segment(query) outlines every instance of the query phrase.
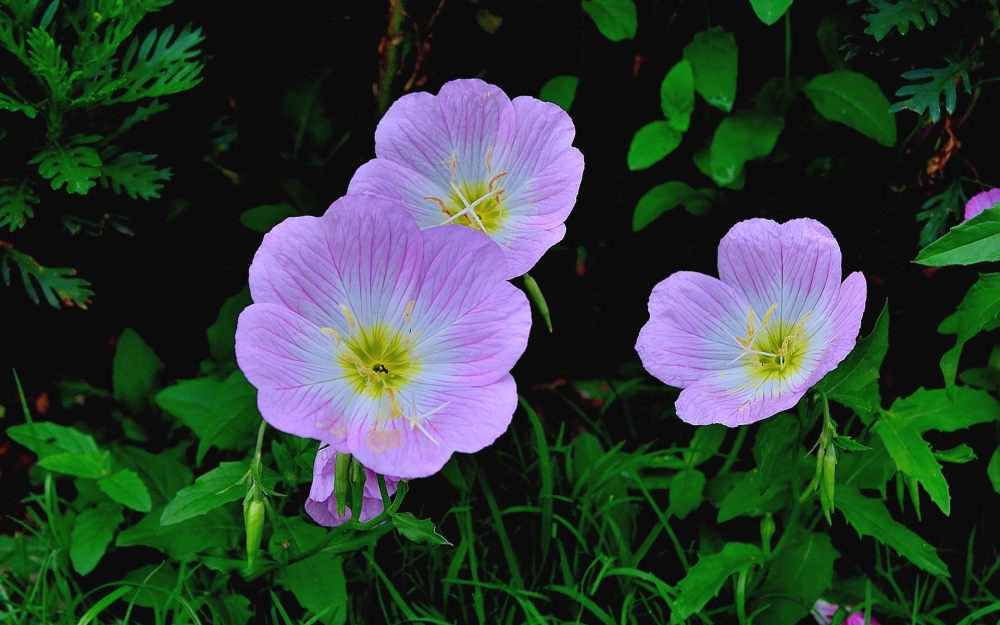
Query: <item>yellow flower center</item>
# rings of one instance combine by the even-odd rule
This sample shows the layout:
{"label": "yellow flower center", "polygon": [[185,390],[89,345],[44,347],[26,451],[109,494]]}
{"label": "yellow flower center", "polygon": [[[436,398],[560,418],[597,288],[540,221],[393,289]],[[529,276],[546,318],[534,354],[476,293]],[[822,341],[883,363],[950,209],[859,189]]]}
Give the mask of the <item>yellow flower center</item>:
{"label": "yellow flower center", "polygon": [[506,210],[503,205],[505,189],[501,185],[508,172],[501,172],[494,175],[492,165],[492,145],[486,152],[486,168],[489,179],[472,181],[456,181],[457,154],[453,151],[451,161],[445,161],[449,166],[451,180],[449,194],[443,198],[428,195],[424,199],[438,204],[445,218],[439,225],[455,223],[475,228],[487,234],[500,230]]}
{"label": "yellow flower center", "polygon": [[803,364],[804,355],[808,353],[809,339],[805,332],[805,322],[812,315],[811,311],[807,312],[794,324],[784,320],[772,321],[772,316],[779,306],[774,303],[766,312],[758,326],[755,321],[755,310],[749,306],[746,337],[734,337],[742,351],[730,364],[743,360],[756,376],[767,378],[775,376],[785,378],[795,374]]}

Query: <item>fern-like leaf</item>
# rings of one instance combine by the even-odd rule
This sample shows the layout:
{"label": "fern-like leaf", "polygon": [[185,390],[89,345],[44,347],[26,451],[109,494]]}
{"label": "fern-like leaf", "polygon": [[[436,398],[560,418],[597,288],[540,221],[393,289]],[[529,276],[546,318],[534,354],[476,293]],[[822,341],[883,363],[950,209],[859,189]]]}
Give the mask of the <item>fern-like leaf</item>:
{"label": "fern-like leaf", "polygon": [[943,92],[945,96],[945,108],[949,114],[954,113],[957,103],[957,82],[961,79],[967,93],[971,91],[968,73],[975,63],[975,55],[957,64],[949,61],[949,65],[943,69],[924,68],[903,73],[902,78],[909,80],[928,80],[922,83],[907,85],[896,91],[896,96],[911,96],[907,99],[893,104],[890,108],[890,112],[897,113],[904,109],[909,109],[921,114],[928,111],[931,122],[937,122],[940,117],[940,97]]}
{"label": "fern-like leaf", "polygon": [[869,0],[870,4],[875,8],[876,12],[863,15],[862,19],[868,21],[869,25],[864,32],[873,36],[880,42],[895,26],[901,35],[905,35],[908,31],[911,23],[919,30],[923,30],[926,23],[932,26],[936,25],[938,17],[938,11],[945,16],[949,16],[952,8],[957,7],[959,0],[899,0],[895,3],[888,0]]}
{"label": "fern-like leaf", "polygon": [[8,227],[11,232],[23,226],[29,218],[33,217],[35,211],[31,204],[38,204],[39,200],[32,193],[27,180],[19,184],[8,184],[0,185],[0,227]]}
{"label": "fern-like leaf", "polygon": [[138,39],[133,40],[123,57],[120,87],[107,99],[106,103],[130,102],[149,97],[155,97],[179,92],[192,88],[202,80],[198,77],[202,68],[201,62],[189,60],[199,55],[200,51],[193,48],[203,41],[200,28],[191,31],[191,25],[186,26],[173,41],[174,28],[171,24],[158,37],[155,29],[148,35],[139,47]]}
{"label": "fern-like leaf", "polygon": [[76,75],[70,75],[69,63],[61,56],[61,46],[58,46],[52,36],[44,29],[35,27],[31,30],[27,38],[28,56],[31,71],[48,86],[52,94],[58,98],[63,97],[68,91]]}
{"label": "fern-like leaf", "polygon": [[40,301],[38,287],[50,306],[57,308],[61,305],[70,306],[75,305],[85,310],[95,292],[90,290],[88,281],[75,277],[77,270],[70,268],[48,268],[41,265],[30,256],[13,248],[9,243],[0,240],[0,272],[6,285],[10,287],[10,264],[19,271],[26,290],[29,296],[37,305]]}
{"label": "fern-like leaf", "polygon": [[961,215],[966,200],[960,180],[956,178],[945,191],[928,199],[923,205],[922,210],[916,217],[917,222],[927,220],[921,231],[919,241],[919,247],[923,248],[937,240],[946,233],[949,227],[948,223],[951,215]]}
{"label": "fern-like leaf", "polygon": [[22,112],[30,118],[35,118],[37,111],[32,105],[15,99],[8,95],[0,92],[0,110],[6,110],[15,112],[20,111]]}
{"label": "fern-like leaf", "polygon": [[160,181],[170,180],[171,174],[170,169],[158,170],[153,166],[148,164],[156,155],[146,155],[136,152],[125,152],[101,166],[101,184],[106,188],[112,186],[117,194],[121,194],[123,190],[134,200],[139,196],[147,200],[160,197],[158,192],[163,186]]}
{"label": "fern-like leaf", "polygon": [[86,144],[100,140],[99,136],[72,135],[64,144],[53,143],[51,147],[33,157],[27,164],[39,164],[39,173],[45,178],[51,180],[51,187],[57,190],[65,184],[68,193],[86,194],[96,183],[93,179],[100,176],[101,159],[96,150]]}

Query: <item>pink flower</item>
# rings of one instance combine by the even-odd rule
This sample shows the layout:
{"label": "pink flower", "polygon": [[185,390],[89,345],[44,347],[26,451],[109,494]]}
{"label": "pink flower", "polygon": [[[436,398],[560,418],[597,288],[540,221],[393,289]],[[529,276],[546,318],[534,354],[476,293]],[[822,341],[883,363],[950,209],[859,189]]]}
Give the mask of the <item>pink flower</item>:
{"label": "pink flower", "polygon": [[998,203],[1000,203],[1000,187],[995,189],[984,191],[975,195],[966,202],[964,220],[966,221],[982,213],[984,210],[993,208]]}
{"label": "pink flower", "polygon": [[507,279],[526,273],[549,248],[564,237],[566,219],[575,202],[583,171],[583,156],[571,145],[576,131],[570,118],[559,106],[524,96],[510,100],[499,88],[476,79],[450,81],[441,88],[439,95],[415,93],[403,96],[391,106],[379,124],[375,134],[377,158],[360,167],[350,183],[349,193],[370,193],[393,200],[408,209],[422,230],[453,222],[482,230],[501,246],[507,262]]}
{"label": "pink flower", "polygon": [[484,234],[452,225],[421,232],[412,217],[391,202],[365,195],[351,195],[336,201],[322,217],[296,217],[285,220],[265,236],[250,268],[250,289],[254,303],[240,314],[236,336],[237,363],[257,390],[261,416],[279,430],[327,442],[332,451],[351,453],[374,472],[408,479],[436,473],[454,451],[472,453],[492,443],[507,428],[517,403],[515,382],[508,372],[526,347],[531,317],[526,296],[505,280],[503,254]]}
{"label": "pink flower", "polygon": [[[833,616],[837,611],[839,606],[828,602],[822,599],[818,599],[812,609],[811,614],[819,625],[829,625],[832,621]],[[847,606],[846,610],[850,612],[846,619],[842,620],[842,625],[864,625],[865,621],[865,614],[864,610],[851,611],[851,606]],[[881,625],[873,617],[869,617],[869,625]]]}
{"label": "pink flower", "polygon": [[[338,526],[351,519],[351,509],[347,508],[343,517],[336,514],[337,501],[334,495],[336,453],[329,446],[318,450],[314,464],[314,476],[308,499],[305,504],[306,511],[318,524],[326,526]],[[375,472],[365,467],[366,478],[361,510],[358,521],[363,522],[370,520],[383,511],[384,507]],[[395,493],[399,478],[384,476],[388,494]]]}
{"label": "pink flower", "polygon": [[841,256],[838,244],[826,227],[812,219],[800,219],[781,224],[765,219],[754,219],[735,224],[719,245],[719,279],[692,272],[677,272],[654,287],[649,300],[650,319],[639,334],[636,348],[647,371],[665,383],[683,389],[676,403],[677,415],[691,424],[721,423],[731,427],[755,422],[794,406],[805,392],[838,364],[854,347],[864,308],[867,287],[861,273],[853,273],[841,284]]}

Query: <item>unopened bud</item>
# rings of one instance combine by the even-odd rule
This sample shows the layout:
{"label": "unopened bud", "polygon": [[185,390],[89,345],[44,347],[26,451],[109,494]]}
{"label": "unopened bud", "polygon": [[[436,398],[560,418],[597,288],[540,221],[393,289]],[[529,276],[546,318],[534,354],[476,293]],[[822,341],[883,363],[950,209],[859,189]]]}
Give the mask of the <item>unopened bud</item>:
{"label": "unopened bud", "polygon": [[823,461],[822,477],[820,489],[820,499],[824,514],[829,524],[832,523],[830,514],[834,509],[835,479],[837,459],[835,447],[831,446],[826,451]]}
{"label": "unopened bud", "polygon": [[760,527],[761,539],[765,554],[766,555],[770,555],[771,551],[771,539],[777,530],[771,513],[767,513],[765,517],[761,521]]}
{"label": "unopened bud", "polygon": [[253,560],[254,556],[260,548],[265,517],[265,504],[263,500],[255,497],[250,497],[249,500],[244,502],[245,532],[246,530],[246,547],[248,559],[248,569],[252,568]]}
{"label": "unopened bud", "polygon": [[336,452],[334,483],[334,496],[336,503],[336,513],[338,517],[345,517],[350,491],[350,480],[349,471],[352,459],[352,455]]}

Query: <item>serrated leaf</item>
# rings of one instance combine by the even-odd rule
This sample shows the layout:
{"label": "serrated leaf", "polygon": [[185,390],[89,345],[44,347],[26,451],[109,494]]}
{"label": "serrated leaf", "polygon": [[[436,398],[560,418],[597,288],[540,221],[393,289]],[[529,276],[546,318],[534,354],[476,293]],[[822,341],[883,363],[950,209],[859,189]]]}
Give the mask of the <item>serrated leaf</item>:
{"label": "serrated leaf", "polygon": [[986,391],[963,386],[957,386],[950,390],[944,389],[927,390],[920,388],[910,396],[894,401],[888,412],[897,417],[907,419],[919,434],[929,430],[949,432],[967,428],[980,423],[986,423],[1000,420],[1000,404]]}
{"label": "serrated leaf", "polygon": [[905,526],[892,519],[882,500],[864,497],[853,485],[838,483],[835,495],[836,509],[842,513],[849,524],[858,532],[859,536],[870,536],[891,547],[900,555],[922,569],[938,577],[950,577],[947,567],[937,554],[934,548]]}
{"label": "serrated leaf", "polygon": [[968,94],[971,90],[968,73],[977,60],[975,54],[959,63],[949,62],[948,66],[942,69],[926,68],[904,72],[901,77],[908,80],[926,80],[926,82],[903,86],[896,92],[897,96],[912,96],[890,106],[890,113],[897,113],[904,109],[909,109],[919,114],[927,111],[931,121],[936,123],[940,117],[940,97],[943,92],[945,96],[945,108],[949,114],[954,113],[957,103],[957,82],[961,79]]}
{"label": "serrated leaf", "polygon": [[703,492],[706,481],[704,473],[697,469],[686,469],[675,475],[670,485],[669,499],[670,507],[677,518],[682,519],[699,506],[704,499]]}
{"label": "serrated leaf", "polygon": [[15,112],[21,111],[29,118],[33,119],[37,116],[37,111],[35,107],[26,102],[21,101],[1,92],[0,93],[0,110],[5,110]]}
{"label": "serrated leaf", "polygon": [[157,155],[147,155],[136,152],[127,152],[119,155],[110,161],[102,164],[100,180],[104,188],[112,187],[117,194],[121,194],[123,190],[133,199],[141,197],[146,200],[160,197],[159,191],[164,186],[159,182],[169,180],[171,176],[170,169],[157,170],[154,166],[147,164]]}
{"label": "serrated leaf", "polygon": [[152,501],[146,486],[136,472],[128,469],[124,469],[100,479],[97,482],[98,487],[113,500],[131,509],[143,512],[149,512],[152,508]]}
{"label": "serrated leaf", "polygon": [[114,398],[127,406],[134,412],[139,412],[147,405],[156,377],[165,365],[135,331],[127,327],[118,340],[113,362],[113,376]]}
{"label": "serrated leaf", "polygon": [[956,177],[948,187],[941,193],[931,197],[922,205],[922,211],[916,215],[917,222],[928,220],[921,230],[918,244],[921,248],[929,245],[944,235],[948,229],[948,223],[951,215],[962,215],[962,208],[966,202],[960,179]]}
{"label": "serrated leaf", "polygon": [[36,281],[47,302],[53,307],[58,308],[62,305],[69,306],[75,305],[85,310],[95,292],[88,288],[91,283],[75,276],[77,270],[70,268],[48,268],[41,265],[31,257],[7,245],[0,245],[0,272],[6,285],[10,286],[10,262],[19,270],[25,288],[31,300],[37,304],[40,300],[35,285]]}
{"label": "serrated leaf", "polygon": [[792,0],[750,0],[750,3],[757,17],[764,23],[769,26],[773,24],[785,14],[792,4]]}
{"label": "serrated leaf", "polygon": [[593,20],[599,31],[608,39],[615,42],[634,38],[637,28],[637,11],[633,0],[582,0],[581,7]]}
{"label": "serrated leaf", "polygon": [[70,537],[70,560],[75,571],[81,575],[86,575],[94,569],[103,557],[114,536],[115,531],[124,520],[121,505],[104,503],[86,509],[76,516],[75,522]]}
{"label": "serrated leaf", "polygon": [[627,156],[627,164],[629,169],[633,171],[645,169],[660,161],[679,146],[683,137],[682,133],[675,129],[666,121],[655,121],[645,125],[636,132],[632,140]]}
{"label": "serrated leaf", "polygon": [[784,119],[778,116],[758,113],[750,111],[740,111],[723,119],[714,134],[709,151],[711,176],[718,185],[723,186],[735,182],[742,173],[746,162],[754,159],[763,158],[771,153],[784,126]]}
{"label": "serrated leaf", "polygon": [[410,513],[404,512],[396,512],[391,515],[393,525],[401,535],[413,542],[420,544],[422,543],[436,545],[452,545],[444,537],[437,533],[433,522],[428,519],[421,519],[419,520]]}
{"label": "serrated leaf", "polygon": [[846,436],[834,435],[833,440],[837,447],[852,452],[862,452],[871,450],[872,448],[857,442],[852,437]]}
{"label": "serrated leaf", "polygon": [[943,322],[939,328],[939,332],[949,323],[953,325],[958,336],[955,345],[942,356],[940,364],[947,388],[952,389],[955,384],[960,356],[966,342],[972,338],[989,325],[994,324],[1000,315],[1000,272],[990,274],[980,274],[978,281],[969,289],[956,311]]}
{"label": "serrated leaf", "polygon": [[820,385],[826,392],[829,398],[855,410],[866,424],[871,422],[871,414],[881,406],[881,400],[878,385],[881,366],[888,349],[889,312],[887,300],[871,333],[858,341],[851,353],[832,371],[821,380]]}
{"label": "serrated leaf", "polygon": [[804,89],[806,95],[825,118],[851,127],[879,143],[888,147],[895,145],[897,132],[895,118],[889,111],[890,104],[875,82],[861,74],[844,70],[816,76],[806,84]]}
{"label": "serrated leaf", "polygon": [[23,227],[29,218],[34,217],[34,209],[32,204],[38,204],[40,200],[32,194],[29,182],[26,180],[18,185],[0,185],[0,227],[7,226],[11,232]]}
{"label": "serrated leaf", "polygon": [[943,475],[941,466],[935,458],[928,444],[908,419],[897,417],[888,412],[883,414],[871,428],[882,440],[898,469],[910,478],[922,484],[934,502],[946,516],[950,514],[950,497],[949,486]]}
{"label": "serrated leaf", "polygon": [[911,23],[919,30],[923,30],[925,22],[933,27],[937,22],[939,10],[943,15],[948,16],[952,7],[957,7],[957,0],[899,0],[895,3],[888,0],[869,0],[870,4],[876,9],[876,13],[867,13],[861,18],[870,23],[864,32],[873,36],[880,42],[895,26],[901,35],[906,35]]}
{"label": "serrated leaf", "polygon": [[51,189],[58,190],[65,184],[68,193],[86,194],[88,190],[96,185],[93,179],[100,175],[101,160],[96,150],[86,144],[99,140],[100,136],[85,136],[77,134],[68,138],[64,145],[53,142],[49,148],[34,156],[27,164],[39,164],[38,172],[45,178],[50,180]]}
{"label": "serrated leaf", "polygon": [[666,75],[661,84],[660,95],[661,108],[671,127],[681,132],[686,132],[689,127],[691,115],[694,109],[694,78],[692,66],[685,58],[674,65]]}
{"label": "serrated leaf", "polygon": [[923,248],[917,256],[914,262],[928,266],[936,267],[952,265],[967,265],[982,262],[991,262],[1000,260],[1000,211],[986,210],[971,219],[955,226],[940,238]]}
{"label": "serrated leaf", "polygon": [[692,214],[704,214],[711,209],[715,195],[714,191],[710,189],[695,190],[685,183],[677,181],[671,181],[654,187],[640,198],[633,215],[632,231],[637,232],[645,227],[662,214],[678,206],[682,206]]}
{"label": "serrated leaf", "polygon": [[580,80],[577,76],[556,76],[545,83],[540,91],[539,100],[555,103],[565,111],[569,111],[575,99],[576,93]]}
{"label": "serrated leaf", "polygon": [[200,28],[192,30],[190,23],[174,38],[174,25],[167,26],[159,37],[156,29],[150,32],[140,46],[137,38],[133,40],[124,54],[121,65],[120,87],[105,99],[106,103],[130,102],[149,97],[156,97],[179,92],[192,88],[200,82],[201,62],[190,61],[201,53],[193,48],[203,41]]}
{"label": "serrated leaf", "polygon": [[677,585],[678,595],[673,604],[673,614],[677,619],[684,620],[697,613],[714,597],[718,594],[722,586],[731,575],[756,564],[761,564],[764,560],[764,555],[759,548],[751,544],[736,542],[727,542],[719,553],[700,556],[698,562],[688,570],[686,575]]}
{"label": "serrated leaf", "polygon": [[252,208],[245,211],[240,215],[240,222],[246,227],[256,232],[265,233],[269,232],[273,227],[287,218],[300,214],[296,209],[286,202],[275,205],[263,205]]}
{"label": "serrated leaf", "polygon": [[61,55],[61,46],[58,46],[52,36],[45,28],[36,27],[31,29],[26,39],[28,58],[31,64],[30,68],[33,73],[44,81],[55,98],[60,100],[70,88],[72,80],[68,63]]}
{"label": "serrated leaf", "polygon": [[758,517],[770,512],[776,512],[787,503],[787,497],[783,496],[787,489],[789,481],[787,475],[781,475],[782,469],[788,469],[786,465],[778,468],[777,475],[773,475],[766,481],[758,468],[745,473],[742,477],[725,496],[718,506],[717,523],[723,523],[739,516]]}
{"label": "serrated leaf", "polygon": [[246,495],[246,489],[234,486],[242,480],[249,470],[249,462],[223,462],[216,468],[198,477],[193,485],[180,490],[164,509],[158,523],[165,526],[179,523],[196,516],[202,515],[224,504],[242,498]]}
{"label": "serrated leaf", "polygon": [[731,111],[735,100],[738,52],[734,35],[717,26],[694,35],[693,41],[683,49],[683,58],[691,63],[695,90],[711,105],[727,113]]}

